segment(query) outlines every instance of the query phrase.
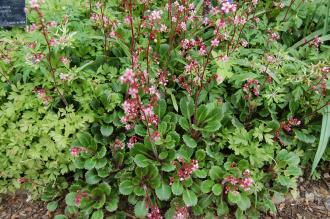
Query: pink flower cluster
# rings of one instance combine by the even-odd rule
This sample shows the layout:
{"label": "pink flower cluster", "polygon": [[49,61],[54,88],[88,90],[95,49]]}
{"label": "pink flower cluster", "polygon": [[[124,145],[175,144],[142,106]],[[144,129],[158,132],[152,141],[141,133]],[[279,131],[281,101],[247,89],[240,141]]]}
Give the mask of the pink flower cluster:
{"label": "pink flower cluster", "polygon": [[71,155],[74,157],[80,156],[79,155],[80,153],[84,153],[87,152],[87,149],[83,147],[72,147],[70,151]]}
{"label": "pink flower cluster", "polygon": [[31,8],[37,10],[39,9],[41,4],[45,3],[45,0],[30,0],[29,3]]}
{"label": "pink flower cluster", "polygon": [[[179,178],[180,181],[184,181],[190,178],[193,172],[199,169],[198,161],[196,160],[191,160],[191,161],[187,163],[182,159],[180,158],[178,159],[179,163],[175,161],[173,161],[173,164],[177,167],[178,171],[177,174]],[[170,179],[170,184],[172,184],[174,179],[172,176]],[[181,166],[178,164],[181,163]]]}
{"label": "pink flower cluster", "polygon": [[252,92],[255,96],[259,96],[260,95],[259,88],[260,90],[260,85],[258,80],[253,79],[249,79],[243,86],[243,91],[248,94],[252,91]]}
{"label": "pink flower cluster", "polygon": [[228,13],[235,12],[237,9],[237,5],[231,2],[233,1],[229,0],[224,0],[226,1],[222,1],[221,11],[226,14]]}
{"label": "pink flower cluster", "polygon": [[33,55],[32,59],[32,63],[35,64],[39,64],[42,60],[44,58],[44,54],[40,53],[37,53]]}
{"label": "pink flower cluster", "polygon": [[183,207],[177,207],[176,210],[175,214],[173,215],[173,219],[188,219],[189,217],[189,212],[187,207],[185,206]]}
{"label": "pink flower cluster", "polygon": [[28,179],[24,177],[20,177],[17,181],[21,184],[23,184],[30,181],[28,180],[30,179]]}
{"label": "pink flower cluster", "polygon": [[75,204],[78,206],[80,206],[82,199],[83,198],[87,198],[89,197],[88,193],[84,192],[79,192],[79,190],[75,197]]}
{"label": "pink flower cluster", "polygon": [[222,184],[226,185],[225,187],[225,191],[226,195],[229,191],[232,191],[238,193],[239,188],[243,189],[245,191],[249,191],[254,182],[254,181],[251,177],[251,173],[248,169],[244,171],[243,176],[244,177],[235,177],[231,175],[227,176],[222,182]]}
{"label": "pink flower cluster", "polygon": [[312,47],[319,48],[320,44],[322,43],[321,39],[317,36],[315,37],[314,38],[310,43],[309,41],[309,46]]}
{"label": "pink flower cluster", "polygon": [[280,35],[276,32],[269,31],[269,39],[272,41],[278,41],[280,39]]}
{"label": "pink flower cluster", "polygon": [[69,59],[63,56],[61,58],[60,56],[60,61],[65,65],[69,65],[70,61]]}
{"label": "pink flower cluster", "polygon": [[160,213],[160,211],[157,205],[153,205],[152,207],[151,205],[150,211],[147,215],[147,218],[150,219],[161,219],[163,218]]}
{"label": "pink flower cluster", "polygon": [[[121,118],[122,123],[126,125],[126,129],[131,129],[134,127],[134,123],[141,120],[149,127],[154,126],[155,130],[158,125],[158,116],[154,112],[154,108],[157,104],[160,97],[159,93],[155,86],[151,86],[146,82],[147,76],[146,71],[141,74],[137,74],[131,69],[127,69],[124,73],[120,78],[121,82],[128,85],[128,98],[124,101],[123,106],[125,116]],[[149,95],[149,103],[143,104],[140,99],[139,92]],[[159,136],[159,133],[155,131],[150,137],[154,140],[158,140]]]}
{"label": "pink flower cluster", "polygon": [[292,117],[287,120],[289,121],[283,121],[280,123],[280,127],[279,129],[275,131],[274,137],[274,141],[280,141],[281,144],[284,145],[284,142],[281,141],[280,136],[280,131],[282,130],[286,132],[287,133],[291,133],[293,127],[298,127],[302,125],[302,121],[297,118],[293,117]]}
{"label": "pink flower cluster", "polygon": [[138,140],[137,136],[132,136],[129,140],[127,144],[127,146],[129,149],[133,148],[135,144],[136,144]]}
{"label": "pink flower cluster", "polygon": [[46,90],[42,88],[38,89],[34,89],[34,92],[37,94],[39,99],[41,99],[45,106],[47,106],[49,103],[50,98],[51,97],[47,96]]}
{"label": "pink flower cluster", "polygon": [[121,149],[121,150],[125,148],[125,146],[124,142],[120,141],[122,140],[116,139],[114,143],[114,149],[116,150]]}

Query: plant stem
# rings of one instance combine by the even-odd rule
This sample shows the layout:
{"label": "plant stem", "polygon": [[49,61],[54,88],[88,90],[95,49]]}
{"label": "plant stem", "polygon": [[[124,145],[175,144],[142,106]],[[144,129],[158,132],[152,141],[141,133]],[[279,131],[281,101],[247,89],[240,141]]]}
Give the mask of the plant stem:
{"label": "plant stem", "polygon": [[292,6],[295,1],[296,0],[291,0],[291,1],[285,15],[282,21],[282,22],[286,21],[286,20],[288,13],[290,10]]}
{"label": "plant stem", "polygon": [[134,67],[134,55],[135,39],[134,31],[133,18],[133,11],[132,0],[130,0],[129,5],[130,20],[131,36],[132,34],[131,41],[131,52],[132,70]]}
{"label": "plant stem", "polygon": [[42,32],[42,34],[46,42],[48,51],[47,60],[49,65],[51,77],[53,81],[54,86],[62,101],[67,108],[68,104],[68,103],[64,96],[64,94],[62,94],[58,87],[57,80],[56,82],[55,70],[51,62],[51,47],[49,39],[48,32],[47,32],[42,13],[40,10],[36,10],[38,15],[41,26]]}

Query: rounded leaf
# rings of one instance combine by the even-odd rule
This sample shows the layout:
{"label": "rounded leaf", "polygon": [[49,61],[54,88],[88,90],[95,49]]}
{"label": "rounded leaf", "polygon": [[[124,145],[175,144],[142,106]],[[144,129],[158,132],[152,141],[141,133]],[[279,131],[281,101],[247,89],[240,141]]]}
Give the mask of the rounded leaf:
{"label": "rounded leaf", "polygon": [[129,180],[124,180],[124,181],[120,183],[119,188],[119,192],[124,195],[130,195],[133,191],[133,186],[131,181]]}
{"label": "rounded leaf", "polygon": [[189,207],[191,206],[195,206],[197,203],[197,197],[195,193],[193,191],[189,190],[184,190],[183,193],[183,200],[185,204]]}

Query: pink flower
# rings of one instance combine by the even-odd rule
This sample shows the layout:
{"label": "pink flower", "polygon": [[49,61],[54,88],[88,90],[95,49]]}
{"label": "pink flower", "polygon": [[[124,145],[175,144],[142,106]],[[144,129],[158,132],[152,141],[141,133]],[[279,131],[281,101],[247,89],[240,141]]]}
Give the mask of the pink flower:
{"label": "pink flower", "polygon": [[72,149],[71,147],[70,153],[71,151],[71,155],[74,157],[77,157],[80,153],[84,152],[88,152],[86,151],[88,150],[82,147],[73,147]]}
{"label": "pink flower", "polygon": [[132,17],[130,16],[126,16],[124,20],[124,23],[128,25],[130,25],[132,20]]}
{"label": "pink flower", "polygon": [[180,24],[180,28],[183,30],[186,30],[186,23],[185,22],[181,22]]}
{"label": "pink flower", "polygon": [[125,148],[125,144],[121,141],[122,140],[116,139],[114,143],[114,148],[117,149],[124,149]]}
{"label": "pink flower", "polygon": [[17,180],[20,184],[21,184],[25,183],[29,181],[27,178],[23,177],[22,177]]}
{"label": "pink flower", "polygon": [[178,176],[180,181],[183,181],[191,177],[192,173],[197,170],[198,170],[199,167],[198,162],[197,160],[192,160],[188,163],[185,163],[183,159],[178,158],[179,162],[183,163],[182,164],[181,168],[178,171]]}
{"label": "pink flower", "polygon": [[55,21],[51,21],[47,23],[47,26],[50,27],[56,27],[57,26],[57,22]]}
{"label": "pink flower", "polygon": [[216,38],[211,41],[211,46],[216,47],[219,45],[219,40]]}
{"label": "pink flower", "polygon": [[237,5],[233,3],[231,3],[228,1],[227,1],[223,3],[221,9],[223,13],[235,12],[237,8]]}
{"label": "pink flower", "polygon": [[51,38],[49,42],[50,46],[54,46],[58,43],[57,42],[55,38]]}
{"label": "pink flower", "polygon": [[249,191],[251,186],[252,186],[254,181],[253,180],[252,178],[248,177],[244,178],[244,179],[240,181],[240,187],[245,191]]}
{"label": "pink flower", "polygon": [[160,135],[158,131],[154,131],[154,132],[151,136],[152,140],[155,142],[160,140]]}
{"label": "pink flower", "polygon": [[216,81],[218,85],[222,83],[224,80],[224,79],[220,74],[216,74]]}
{"label": "pink flower", "polygon": [[135,75],[132,69],[126,69],[126,70],[122,76],[120,77],[120,81],[123,83],[132,84],[135,80]]}
{"label": "pink flower", "polygon": [[42,60],[44,57],[45,56],[41,53],[38,53],[34,55],[32,59],[32,62],[35,64],[39,64]]}
{"label": "pink flower", "polygon": [[321,70],[322,73],[329,73],[330,71],[330,67],[322,67]]}
{"label": "pink flower", "polygon": [[147,218],[150,219],[161,219],[163,218],[160,213],[160,211],[157,205],[153,205],[152,207],[151,205],[150,211],[147,215]]}
{"label": "pink flower", "polygon": [[177,208],[175,214],[173,215],[173,219],[188,219],[189,217],[189,212],[187,207],[185,206],[186,207]]}
{"label": "pink flower", "polygon": [[44,2],[44,0],[30,0],[29,3],[31,8],[37,10],[40,8],[40,4],[43,4]]}
{"label": "pink flower", "polygon": [[138,139],[137,136],[132,136],[129,140],[128,144],[127,142],[127,147],[130,149],[132,149],[137,142]]}
{"label": "pink flower", "polygon": [[166,32],[167,30],[167,26],[163,24],[161,24],[160,31],[161,32]]}
{"label": "pink flower", "polygon": [[38,26],[34,23],[32,24],[26,28],[26,31],[30,33],[35,31],[36,29],[37,31]]}
{"label": "pink flower", "polygon": [[64,65],[68,65],[70,63],[69,59],[63,56],[61,58],[60,56],[60,60]]}
{"label": "pink flower", "polygon": [[248,46],[248,42],[245,40],[241,40],[241,42],[240,42],[243,47],[247,47]]}
{"label": "pink flower", "polygon": [[160,20],[161,19],[162,11],[160,10],[154,10],[156,11],[152,11],[149,16],[149,20],[152,21]]}
{"label": "pink flower", "polygon": [[139,88],[137,83],[133,83],[129,88],[128,90],[128,94],[132,96],[132,98],[136,98],[138,94],[139,90],[138,88]]}
{"label": "pink flower", "polygon": [[69,81],[70,80],[70,76],[68,74],[60,73],[60,79],[63,81]]}
{"label": "pink flower", "polygon": [[95,6],[99,9],[102,7],[102,3],[100,2],[96,2]]}
{"label": "pink flower", "polygon": [[82,199],[83,198],[88,198],[88,193],[84,192],[78,192],[75,197],[75,204],[78,206],[80,206]]}
{"label": "pink flower", "polygon": [[199,53],[201,56],[205,56],[206,55],[206,51],[205,47],[206,46],[202,47],[199,49]]}

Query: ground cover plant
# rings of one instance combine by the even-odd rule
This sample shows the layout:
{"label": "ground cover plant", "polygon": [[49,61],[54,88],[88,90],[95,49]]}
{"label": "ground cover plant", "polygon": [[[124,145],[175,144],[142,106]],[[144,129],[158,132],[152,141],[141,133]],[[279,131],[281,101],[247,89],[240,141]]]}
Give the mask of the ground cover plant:
{"label": "ground cover plant", "polygon": [[54,211],[65,194],[65,215],[59,215],[55,218],[212,218],[234,214],[236,218],[259,218],[262,214],[277,213],[273,200],[280,200],[287,192],[296,193],[297,178],[302,175],[302,167],[310,167],[320,142],[319,157],[329,161],[328,139],[329,85],[330,58],[328,29],[329,5],[324,1],[286,1],[282,2],[264,1],[148,1],[52,1],[30,0],[27,9],[29,23],[24,34],[20,30],[1,31],[1,54],[0,69],[2,76],[1,91],[0,146],[1,166],[0,179],[1,191],[6,192],[21,188],[29,190],[49,203],[49,210]]}

